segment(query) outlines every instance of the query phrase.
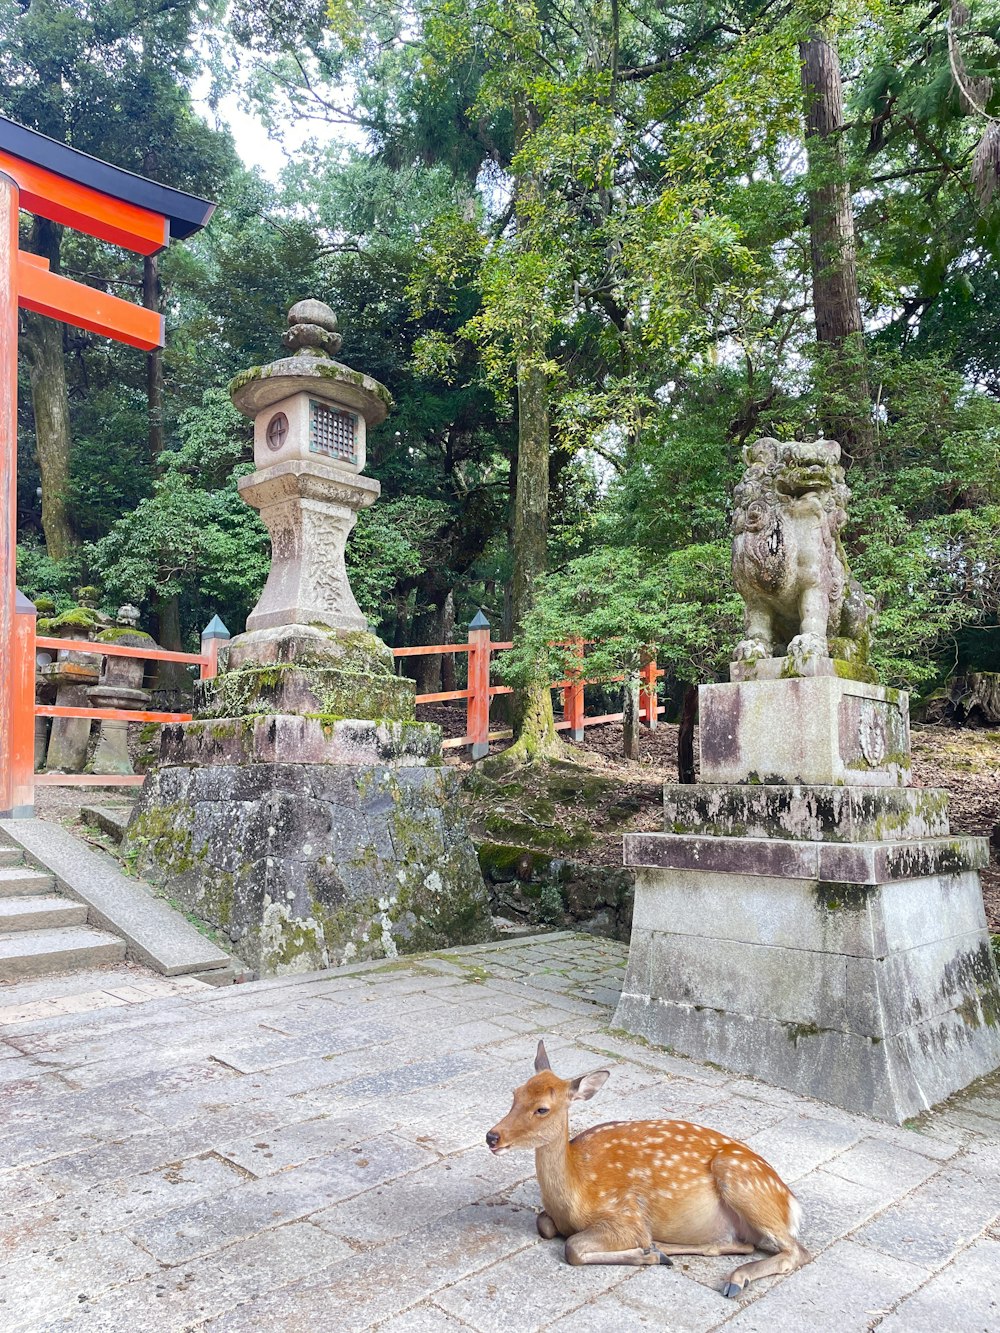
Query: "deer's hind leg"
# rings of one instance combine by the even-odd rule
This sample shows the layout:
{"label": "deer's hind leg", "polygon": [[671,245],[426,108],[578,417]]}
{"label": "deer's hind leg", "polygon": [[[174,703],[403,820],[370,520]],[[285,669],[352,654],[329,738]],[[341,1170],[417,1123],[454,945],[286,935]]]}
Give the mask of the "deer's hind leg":
{"label": "deer's hind leg", "polygon": [[612,1219],[603,1220],[571,1236],[566,1242],[565,1255],[567,1262],[574,1265],[595,1264],[618,1264],[631,1266],[670,1265],[671,1261],[652,1241],[648,1227],[637,1215],[620,1212]]}
{"label": "deer's hind leg", "polygon": [[736,1297],[753,1281],[769,1276],[789,1274],[810,1260],[810,1254],[797,1240],[800,1211],[798,1203],[770,1167],[760,1162],[761,1171],[752,1160],[721,1152],[713,1160],[711,1166],[721,1198],[738,1218],[743,1232],[756,1243],[745,1251],[758,1247],[775,1251],[770,1257],[742,1265],[731,1273],[723,1288],[723,1296]]}

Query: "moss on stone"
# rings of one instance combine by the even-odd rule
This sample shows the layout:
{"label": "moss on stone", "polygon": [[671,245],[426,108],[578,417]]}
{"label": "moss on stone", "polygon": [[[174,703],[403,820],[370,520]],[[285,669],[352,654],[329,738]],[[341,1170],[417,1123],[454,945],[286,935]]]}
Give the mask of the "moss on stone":
{"label": "moss on stone", "polygon": [[36,621],[36,633],[40,636],[58,636],[61,630],[73,629],[94,630],[101,622],[93,608],[75,606],[55,616],[42,618]]}
{"label": "moss on stone", "polygon": [[846,911],[854,912],[866,910],[877,886],[845,882],[822,881],[817,883],[814,892],[818,904],[829,912]]}
{"label": "moss on stone", "polygon": [[131,627],[114,626],[103,630],[95,637],[95,642],[104,643],[116,643],[125,640],[129,641],[128,646],[142,646],[147,644],[155,646],[155,642],[150,634]]}
{"label": "moss on stone", "polygon": [[331,664],[304,666],[297,662],[246,666],[220,675],[202,687],[198,717],[231,717],[250,714],[286,713],[342,719],[400,721],[414,722],[414,682],[395,677],[391,672],[371,670],[357,671]]}
{"label": "moss on stone", "polygon": [[548,879],[552,874],[553,859],[544,853],[526,847],[494,842],[481,842],[477,848],[479,863],[485,878],[489,881],[502,882],[516,879],[528,882]]}
{"label": "moss on stone", "polygon": [[786,1034],[789,1040],[796,1044],[801,1040],[811,1037],[820,1035],[825,1030],[812,1023],[805,1023],[801,1024],[785,1024]]}

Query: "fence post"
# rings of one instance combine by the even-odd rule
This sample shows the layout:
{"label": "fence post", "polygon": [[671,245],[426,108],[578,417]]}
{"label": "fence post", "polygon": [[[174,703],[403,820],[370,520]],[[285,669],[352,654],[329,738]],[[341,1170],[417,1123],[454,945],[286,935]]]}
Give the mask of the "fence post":
{"label": "fence post", "polygon": [[13,622],[11,674],[12,709],[10,758],[11,766],[11,818],[31,818],[34,812],[35,659],[36,607],[18,590],[16,594]]}
{"label": "fence post", "polygon": [[584,641],[576,638],[573,642],[580,661],[578,681],[565,687],[563,691],[563,708],[564,716],[569,725],[569,733],[572,740],[579,742],[584,741],[584,686],[582,682],[583,672],[583,660],[585,652]]}
{"label": "fence post", "polygon": [[467,733],[473,761],[483,758],[489,754],[490,672],[490,623],[480,610],[469,626],[468,637],[470,648],[468,659]]}
{"label": "fence post", "polygon": [[657,661],[654,653],[643,665],[640,672],[641,684],[640,707],[640,719],[644,719],[650,731],[657,729],[658,712],[657,686],[658,674]]}
{"label": "fence post", "polygon": [[229,631],[218,615],[214,615],[212,619],[202,632],[201,639],[201,654],[208,657],[208,662],[201,665],[201,679],[206,680],[215,678],[218,672],[218,658],[219,650],[231,637]]}

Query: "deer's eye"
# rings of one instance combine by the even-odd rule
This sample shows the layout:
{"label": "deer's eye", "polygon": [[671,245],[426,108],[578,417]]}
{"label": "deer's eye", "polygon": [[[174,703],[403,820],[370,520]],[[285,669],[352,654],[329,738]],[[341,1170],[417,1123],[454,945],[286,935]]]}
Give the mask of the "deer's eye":
{"label": "deer's eye", "polygon": [[540,1107],[536,1109],[535,1114],[541,1116],[548,1115],[550,1108],[546,1107]]}

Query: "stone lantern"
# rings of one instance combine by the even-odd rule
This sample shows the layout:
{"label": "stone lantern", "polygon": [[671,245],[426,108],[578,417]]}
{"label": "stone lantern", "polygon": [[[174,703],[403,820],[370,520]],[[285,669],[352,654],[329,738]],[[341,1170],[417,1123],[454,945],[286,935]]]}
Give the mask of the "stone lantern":
{"label": "stone lantern", "polygon": [[237,483],[243,499],[259,511],[271,538],[271,568],[264,588],[241,633],[219,652],[219,675],[195,684],[195,721],[162,728],[159,769],[148,777],[125,840],[142,874],[170,885],[170,893],[229,936],[242,959],[263,974],[299,971],[490,937],[488,901],[474,849],[456,810],[457,777],[442,765],[440,730],[415,720],[414,681],[395,674],[393,653],[369,628],[349,585],[344,548],[360,511],[378,499],[380,483],[364,475],[367,429],[384,420],[392,400],[383,385],[333,359],[341,344],[333,311],[319,301],[305,300],[291,307],[284,342],[291,355],[239,375],[229,387],[236,407],[254,421],[254,472]]}
{"label": "stone lantern", "polygon": [[344,562],[345,545],[360,510],[373,504],[380,492],[379,482],[364,476],[367,428],[385,419],[391,399],[381,384],[330,359],[342,346],[334,313],[321,302],[306,299],[291,308],[283,341],[293,355],[236,378],[231,390],[235,407],[254,420],[254,461],[258,471],[238,482],[241,496],[259,511],[272,539],[272,568],[260,599],[248,618],[240,655],[246,661],[253,644],[271,642],[270,636],[253,639],[254,633],[292,625],[320,625],[339,630],[365,631],[368,624],[351,591]]}
{"label": "stone lantern", "polygon": [[[55,704],[59,707],[83,708],[87,706],[87,688],[99,681],[100,657],[67,647],[58,651],[56,659],[40,666],[37,672],[38,690],[55,693]],[[88,718],[57,717],[52,719],[46,754],[46,768],[54,772],[81,773],[85,767],[92,721]],[[72,642],[87,642],[98,622],[93,610],[81,602],[80,606],[39,625],[39,631]]]}
{"label": "stone lantern", "polygon": [[[142,688],[146,665],[143,659],[110,655],[105,657],[99,683],[86,691],[93,707],[100,708],[143,710],[150,698],[150,692]],[[98,743],[92,761],[93,772],[100,774],[130,775],[134,772],[127,744],[129,723],[123,720],[101,719]],[[101,632],[96,638],[96,643],[114,643],[121,646],[155,648],[156,644],[150,635],[138,629],[139,610],[132,605],[123,605],[117,612],[116,627]]]}

